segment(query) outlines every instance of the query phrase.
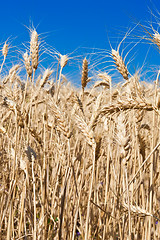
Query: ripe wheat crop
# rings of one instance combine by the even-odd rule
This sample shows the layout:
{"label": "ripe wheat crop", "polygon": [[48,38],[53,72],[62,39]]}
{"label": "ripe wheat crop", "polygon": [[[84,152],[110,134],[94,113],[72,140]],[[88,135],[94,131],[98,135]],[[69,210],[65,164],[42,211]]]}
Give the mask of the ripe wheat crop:
{"label": "ripe wheat crop", "polygon": [[[89,78],[89,63],[87,58],[82,59],[82,66],[81,89],[76,89],[72,84],[63,82],[64,77],[62,73],[69,60],[69,56],[59,54],[59,59],[57,63],[57,78],[53,79],[53,69],[48,68],[40,75],[36,74],[39,64],[39,55],[40,45],[38,32],[34,28],[30,37],[30,50],[23,53],[22,58],[23,66],[18,64],[12,66],[6,75],[2,75],[6,59],[8,55],[9,47],[6,41],[1,51],[3,59],[1,66],[0,99],[0,234],[1,240],[20,239],[46,240],[57,239],[80,239],[88,240],[95,239],[109,240],[128,239],[160,239],[160,157],[159,153],[160,141],[160,108],[159,71],[154,84],[148,84],[140,81],[138,73],[131,75],[120,51],[120,45],[117,50],[111,49],[110,55],[115,65],[115,71],[119,71],[123,78],[123,84],[116,85],[112,83],[112,78],[108,72],[101,72],[97,74],[98,81],[91,87],[87,87],[88,81],[92,82],[92,78]],[[159,34],[157,31],[149,36],[152,43],[159,47]],[[27,74],[22,76],[20,72],[23,67]]]}

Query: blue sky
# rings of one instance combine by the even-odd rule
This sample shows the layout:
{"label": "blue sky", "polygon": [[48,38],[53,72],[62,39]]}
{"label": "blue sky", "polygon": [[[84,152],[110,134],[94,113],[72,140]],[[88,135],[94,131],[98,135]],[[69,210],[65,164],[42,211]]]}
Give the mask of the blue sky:
{"label": "blue sky", "polygon": [[[79,47],[79,56],[83,53],[94,52],[94,48],[110,50],[109,39],[114,49],[117,46],[118,42],[122,39],[129,27],[134,28],[133,18],[146,24],[146,22],[151,20],[151,13],[149,7],[157,16],[156,9],[160,11],[160,2],[155,0],[154,1],[146,0],[120,0],[114,0],[110,1],[106,0],[99,0],[93,1],[89,0],[65,1],[63,0],[59,1],[49,0],[39,1],[35,0],[21,1],[16,0],[12,1],[8,0],[8,2],[1,1],[0,28],[0,42],[3,43],[9,36],[12,41],[11,46],[17,46],[21,49],[23,49],[21,43],[26,43],[29,39],[29,35],[26,26],[30,26],[31,21],[45,42],[63,54],[70,53]],[[130,59],[136,51],[135,59],[132,61],[135,68],[141,67],[148,50],[149,46],[143,44],[139,44],[129,55]],[[158,53],[152,46],[151,48],[146,63],[155,65],[155,64],[159,65]],[[79,70],[76,66],[76,60],[71,62],[71,73],[67,73],[69,78],[73,80]],[[139,28],[133,35],[126,40],[125,47],[129,41],[135,42],[139,40],[138,35],[136,39],[135,35],[143,34],[143,31]],[[92,65],[92,55],[88,56]],[[83,57],[79,57],[78,67]],[[66,71],[69,72],[69,65]]]}

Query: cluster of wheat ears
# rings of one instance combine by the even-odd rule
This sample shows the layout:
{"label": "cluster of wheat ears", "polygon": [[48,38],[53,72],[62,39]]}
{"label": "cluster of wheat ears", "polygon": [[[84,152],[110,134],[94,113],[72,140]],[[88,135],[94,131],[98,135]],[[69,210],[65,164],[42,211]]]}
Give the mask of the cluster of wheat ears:
{"label": "cluster of wheat ears", "polygon": [[[89,64],[87,58],[83,58],[81,82],[82,88],[78,90],[68,83],[64,84],[62,71],[69,59],[67,55],[59,54],[56,81],[51,81],[53,69],[46,69],[42,75],[37,76],[36,72],[39,62],[39,35],[33,28],[30,38],[30,51],[23,54],[23,61],[26,72],[25,82],[19,72],[22,66],[14,65],[5,76],[1,77],[0,88],[0,223],[0,239],[34,239],[50,239],[68,240],[81,239],[87,240],[96,239],[106,240],[111,239],[115,240],[122,239],[160,239],[160,156],[159,152],[160,140],[160,115],[159,71],[153,85],[140,82],[138,72],[131,76],[119,48],[111,49],[110,56],[119,72],[124,79],[123,84],[113,86],[111,76],[106,72],[99,72],[98,79],[92,88],[86,88],[87,84],[91,79],[88,75]],[[160,35],[156,31],[149,35],[151,42],[160,48]],[[4,58],[0,71],[2,73],[9,50],[7,41],[2,48],[2,54]]]}

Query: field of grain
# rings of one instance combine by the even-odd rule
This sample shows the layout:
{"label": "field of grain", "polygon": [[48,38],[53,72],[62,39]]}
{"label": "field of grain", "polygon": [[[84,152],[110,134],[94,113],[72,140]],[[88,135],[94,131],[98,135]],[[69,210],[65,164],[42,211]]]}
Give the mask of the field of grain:
{"label": "field of grain", "polygon": [[[89,64],[87,58],[82,59],[81,88],[77,89],[71,84],[65,81],[63,71],[69,60],[67,55],[59,55],[57,60],[56,79],[52,77],[53,69],[45,69],[42,75],[36,74],[39,63],[39,35],[34,28],[31,32],[29,53],[23,53],[23,66],[17,64],[12,66],[6,75],[2,74],[9,49],[8,42],[4,44],[2,51],[3,61],[0,71],[2,76],[0,86],[0,226],[0,239],[5,240],[15,239],[52,240],[50,239],[69,240],[89,240],[93,239],[98,240],[140,239],[153,240],[160,239],[160,180],[159,176],[160,168],[160,111],[159,70],[156,78],[150,83],[141,82],[139,72],[131,75],[119,49],[111,49],[110,56],[115,66],[115,71],[119,71],[123,79],[121,84],[114,85],[111,76],[106,72],[99,72],[97,76],[98,80],[88,88],[87,84],[93,80],[88,77]],[[149,36],[152,43],[159,48],[160,44],[160,35],[156,32]],[[19,73],[22,68],[27,72],[23,76]]]}

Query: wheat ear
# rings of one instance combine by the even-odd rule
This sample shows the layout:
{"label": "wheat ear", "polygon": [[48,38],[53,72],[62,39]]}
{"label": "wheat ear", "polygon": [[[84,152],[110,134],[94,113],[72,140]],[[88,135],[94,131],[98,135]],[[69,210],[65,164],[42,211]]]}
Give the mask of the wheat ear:
{"label": "wheat ear", "polygon": [[84,90],[87,85],[87,84],[90,80],[88,78],[88,62],[86,58],[86,56],[83,61],[82,70],[81,84],[82,86],[82,98],[84,98]]}
{"label": "wheat ear", "polygon": [[34,83],[35,72],[38,66],[39,60],[39,47],[38,36],[38,32],[37,34],[36,30],[33,30],[31,33],[30,48],[30,53],[32,61],[33,75],[33,80],[32,80]]}
{"label": "wheat ear", "polygon": [[20,66],[21,65],[17,64],[15,65],[10,69],[9,74],[4,80],[3,83],[6,84],[10,79],[10,82],[13,82],[15,79],[16,73],[20,67]]}
{"label": "wheat ear", "polygon": [[27,52],[23,54],[24,61],[26,70],[29,77],[33,76],[32,75],[32,69],[31,62],[31,58],[28,54]]}
{"label": "wheat ear", "polygon": [[160,34],[156,31],[153,35],[153,41],[158,47],[160,50]]}
{"label": "wheat ear", "polygon": [[58,107],[55,104],[48,106],[52,109],[50,110],[54,113],[56,120],[57,118],[58,129],[62,132],[65,137],[69,139],[71,137],[71,133],[70,128],[65,116]]}
{"label": "wheat ear", "polygon": [[110,105],[112,101],[112,81],[111,76],[107,75],[109,74],[105,72],[103,73],[99,73],[98,76],[99,78],[103,80],[104,81],[99,82],[99,85],[98,82],[96,86],[100,86],[101,85],[105,86],[105,87],[110,89]]}
{"label": "wheat ear", "polygon": [[112,54],[113,60],[114,60],[117,67],[117,68],[125,80],[128,80],[128,77],[129,73],[127,68],[123,60],[122,56],[120,56],[118,49],[117,51],[113,49],[112,50]]}
{"label": "wheat ear", "polygon": [[8,51],[8,46],[7,42],[5,42],[2,49],[2,53],[5,59],[7,57]]}
{"label": "wheat ear", "polygon": [[5,42],[2,49],[2,53],[4,57],[3,60],[0,70],[0,74],[2,71],[2,69],[6,59],[8,52],[8,46],[7,42]]}
{"label": "wheat ear", "polygon": [[75,117],[76,123],[79,129],[82,133],[86,139],[88,144],[91,146],[93,146],[95,144],[94,135],[94,134],[92,130],[87,124],[83,118],[77,115],[75,115]]}
{"label": "wheat ear", "polygon": [[41,80],[39,84],[41,88],[44,87],[44,86],[53,72],[53,70],[47,69],[46,69]]}
{"label": "wheat ear", "polygon": [[31,56],[32,60],[32,66],[34,70],[36,70],[38,66],[39,54],[39,49],[38,36],[38,32],[37,34],[36,30],[33,30],[31,34],[30,47]]}
{"label": "wheat ear", "polygon": [[61,68],[64,68],[67,64],[68,60],[68,56],[66,55],[61,55],[60,53],[60,64]]}
{"label": "wheat ear", "polygon": [[[58,83],[56,97],[56,101],[57,103],[60,87],[60,83],[62,75],[62,71],[64,67],[65,67],[67,63],[69,58],[68,57],[67,55],[61,55],[60,53],[59,58],[58,67],[57,72],[58,74],[59,65],[60,63],[60,69]],[[56,82],[57,84],[57,79]]]}
{"label": "wheat ear", "polygon": [[117,124],[116,126],[117,130],[116,137],[115,137],[117,142],[119,146],[119,151],[120,157],[124,165],[128,161],[130,157],[130,153],[129,148],[130,150],[129,140],[129,136],[127,132],[126,124],[125,119],[125,115],[121,113],[120,114],[117,119]]}

